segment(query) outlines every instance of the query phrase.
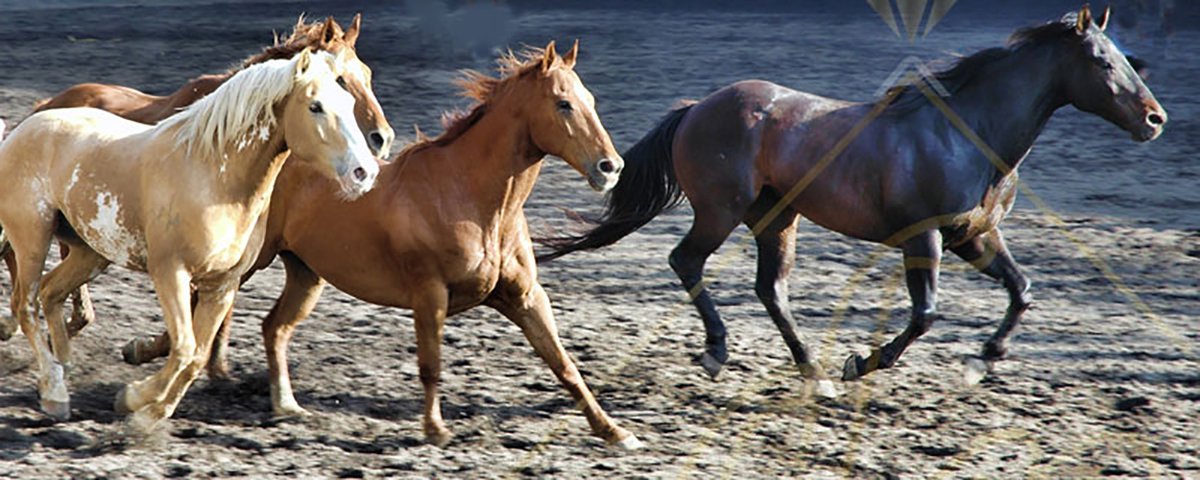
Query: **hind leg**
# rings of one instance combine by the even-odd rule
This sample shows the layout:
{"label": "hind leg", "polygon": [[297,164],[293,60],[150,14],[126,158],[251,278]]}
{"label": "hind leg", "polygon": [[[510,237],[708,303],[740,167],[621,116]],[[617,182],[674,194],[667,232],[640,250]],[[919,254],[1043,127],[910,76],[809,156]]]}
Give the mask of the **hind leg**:
{"label": "hind leg", "polygon": [[[49,329],[52,349],[58,363],[64,370],[63,378],[52,378],[51,390],[60,388],[55,382],[62,381],[61,390],[67,391],[65,376],[71,367],[70,335],[64,318],[63,305],[70,293],[101,272],[110,263],[93,250],[83,245],[74,248],[63,261],[43,277],[37,294]],[[69,417],[69,399],[43,399],[42,408],[53,416],[64,418]]]}
{"label": "hind leg", "polygon": [[919,234],[902,244],[904,255],[905,276],[912,304],[910,323],[903,332],[883,347],[875,350],[866,360],[857,355],[850,356],[844,364],[843,380],[855,380],[873,371],[892,367],[906,349],[918,338],[930,329],[936,317],[936,302],[937,282],[942,250],[942,237],[938,230],[930,230]]}
{"label": "hind leg", "polygon": [[758,250],[758,261],[755,292],[779,330],[803,377],[814,382],[817,394],[826,397],[836,397],[836,390],[825,374],[814,353],[797,330],[789,302],[788,277],[795,259],[795,233],[799,216],[793,209],[786,208],[773,218],[767,218],[768,213],[778,202],[777,196],[764,194],[752,207],[746,218],[746,225],[754,231]]}
{"label": "hind leg", "polygon": [[[13,284],[15,284],[16,276],[16,261],[15,256],[10,248],[4,233],[0,229],[0,256],[2,256]],[[16,318],[3,315],[0,315],[0,341],[6,341],[11,338],[19,327]]]}
{"label": "hind leg", "polygon": [[10,243],[11,255],[10,272],[14,275],[13,292],[10,301],[13,315],[30,344],[33,352],[37,369],[39,398],[43,411],[55,419],[64,420],[68,415],[69,396],[64,382],[65,370],[55,359],[39,320],[36,295],[51,242],[54,223],[52,219],[36,218],[21,223],[22,229],[14,231],[11,227],[18,223],[10,220],[6,224],[10,226],[5,232]]}
{"label": "hind leg", "polygon": [[701,358],[701,364],[711,377],[715,379],[728,358],[726,343],[726,328],[703,281],[703,272],[707,259],[724,241],[741,220],[744,211],[735,211],[706,204],[694,204],[695,214],[692,227],[670,254],[669,263],[689,295],[703,322],[706,334],[705,351]]}
{"label": "hind leg", "polygon": [[[73,338],[84,328],[93,322],[95,318],[94,310],[89,291],[86,284],[82,284],[71,295],[72,302],[71,319],[67,324],[69,336]],[[60,258],[65,260],[69,255],[71,250],[69,245],[63,241],[59,241]]]}

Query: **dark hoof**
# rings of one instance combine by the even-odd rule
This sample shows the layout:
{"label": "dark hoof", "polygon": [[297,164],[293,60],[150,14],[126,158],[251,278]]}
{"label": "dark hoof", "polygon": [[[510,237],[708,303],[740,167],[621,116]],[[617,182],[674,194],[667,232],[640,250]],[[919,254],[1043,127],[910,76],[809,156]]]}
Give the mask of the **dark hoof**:
{"label": "dark hoof", "polygon": [[223,382],[231,382],[233,378],[227,363],[220,362],[222,363],[216,363],[210,364],[206,370],[209,378],[211,380]]}
{"label": "dark hoof", "polygon": [[713,356],[709,352],[705,352],[700,359],[700,363],[701,365],[709,375],[712,380],[716,380],[717,377],[722,369],[725,362],[724,360],[720,360]]}
{"label": "dark hoof", "polygon": [[973,386],[979,384],[992,370],[994,362],[979,357],[969,356],[963,359],[963,367],[962,376],[964,385],[969,386]]}
{"label": "dark hoof", "polygon": [[866,370],[865,360],[855,353],[849,357],[844,364],[842,379],[844,381],[853,381],[857,380],[867,373]]}
{"label": "dark hoof", "polygon": [[146,358],[146,354],[143,350],[143,344],[153,340],[136,338],[127,343],[122,349],[122,353],[124,362],[131,365],[140,365],[153,359]]}
{"label": "dark hoof", "polygon": [[13,336],[18,328],[17,322],[13,318],[5,316],[0,316],[0,341],[7,341]]}

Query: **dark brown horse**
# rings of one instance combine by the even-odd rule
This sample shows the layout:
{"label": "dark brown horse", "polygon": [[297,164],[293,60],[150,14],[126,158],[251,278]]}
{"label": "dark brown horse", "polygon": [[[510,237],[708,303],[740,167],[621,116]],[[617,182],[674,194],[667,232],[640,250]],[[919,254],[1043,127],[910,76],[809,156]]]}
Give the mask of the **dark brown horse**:
{"label": "dark brown horse", "polygon": [[[438,394],[442,329],[448,316],[482,305],[490,306],[515,323],[582,410],[596,436],[624,448],[638,448],[639,440],[612,420],[596,400],[560,342],[549,299],[540,285],[523,207],[538,178],[544,155],[556,155],[582,174],[595,190],[606,191],[615,184],[623,164],[596,112],[593,98],[573,69],[579,46],[558,57],[552,41],[545,51],[539,49],[522,58],[507,55],[500,58],[502,79],[471,72],[461,83],[467,96],[479,101],[469,113],[449,120],[444,135],[408,146],[393,163],[384,167],[375,190],[355,202],[340,202],[336,186],[309,168],[285,169],[274,190],[263,249],[253,270],[265,268],[279,255],[288,273],[284,291],[262,325],[270,373],[273,411],[280,416],[305,414],[293,395],[287,368],[286,347],[295,328],[314,308],[326,281],[344,292],[374,304],[413,309],[419,375],[425,392],[424,431],[428,442],[444,446],[452,437],[442,418]],[[135,340],[127,360],[144,361],[167,352],[164,335],[149,341]]]}
{"label": "dark brown horse", "polygon": [[1061,20],[1015,32],[1007,47],[984,50],[962,60],[935,77],[952,95],[948,98],[927,96],[925,84],[896,88],[880,102],[861,104],[829,99],[760,81],[742,81],[719,90],[700,102],[674,111],[624,155],[627,165],[597,226],[581,236],[559,240],[543,260],[612,244],[687,197],[695,210],[693,225],[668,259],[703,318],[707,339],[702,364],[714,377],[727,359],[726,330],[701,279],[705,262],[740,222],[750,226],[759,246],[756,292],[777,325],[804,377],[822,381],[825,375],[797,331],[788,303],[787,278],[793,263],[795,230],[799,216],[851,237],[901,248],[913,311],[906,331],[865,359],[854,354],[845,362],[842,378],[850,381],[877,369],[891,367],[910,344],[930,328],[934,320],[938,270],[943,250],[949,250],[989,276],[1002,282],[1011,300],[999,330],[983,345],[982,360],[988,364],[1005,356],[1007,339],[1030,304],[1029,283],[1010,255],[998,226],[1015,201],[1018,167],[1054,111],[1068,104],[1103,117],[1143,142],[1159,137],[1168,116],[1130,64],[1105,35],[1108,12],[1095,24],[1087,6]]}

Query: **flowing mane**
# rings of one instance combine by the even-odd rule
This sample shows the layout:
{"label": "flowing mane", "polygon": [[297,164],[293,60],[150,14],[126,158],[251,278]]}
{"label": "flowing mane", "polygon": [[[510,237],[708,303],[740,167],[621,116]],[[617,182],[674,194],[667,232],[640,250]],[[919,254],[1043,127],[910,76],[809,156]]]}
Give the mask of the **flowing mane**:
{"label": "flowing mane", "polygon": [[325,42],[325,32],[324,28],[327,21],[332,33],[331,39],[342,39],[344,34],[340,26],[327,20],[323,22],[319,21],[311,23],[306,23],[303,13],[297,20],[292,32],[287,38],[282,40],[277,35],[272,46],[264,47],[262,51],[245,59],[241,65],[240,69],[271,60],[284,60],[292,58],[296,54],[306,49],[319,49]]}
{"label": "flowing mane", "polygon": [[[1036,26],[1021,28],[1010,36],[1005,47],[994,47],[981,50],[971,55],[959,58],[950,66],[933,74],[933,78],[948,92],[952,94],[977,81],[987,66],[1010,57],[1018,52],[1050,43],[1061,39],[1075,31],[1075,16],[1074,12],[1059,20]],[[895,94],[898,88],[900,93],[886,110],[890,113],[906,113],[928,102],[919,88],[910,84],[892,87],[888,94]]]}
{"label": "flowing mane", "polygon": [[538,71],[545,55],[545,50],[540,48],[527,48],[517,53],[510,51],[500,55],[496,60],[499,77],[494,77],[475,70],[463,70],[460,77],[453,82],[461,89],[460,95],[477,101],[467,110],[456,110],[443,113],[441,121],[444,132],[433,138],[426,137],[418,131],[416,140],[397,155],[396,159],[403,159],[427,148],[447,145],[459,138],[482,118],[488,110],[489,105],[511,85],[521,78]]}
{"label": "flowing mane", "polygon": [[271,60],[250,66],[237,73],[211,94],[158,124],[157,128],[180,127],[176,137],[178,146],[183,147],[189,156],[197,156],[208,159],[220,159],[237,142],[238,149],[256,138],[266,140],[275,126],[274,105],[292,92],[296,84],[310,82],[321,75],[331,75],[335,57],[327,52],[313,52],[311,65],[302,78],[295,75],[296,65],[301,56],[286,60]]}

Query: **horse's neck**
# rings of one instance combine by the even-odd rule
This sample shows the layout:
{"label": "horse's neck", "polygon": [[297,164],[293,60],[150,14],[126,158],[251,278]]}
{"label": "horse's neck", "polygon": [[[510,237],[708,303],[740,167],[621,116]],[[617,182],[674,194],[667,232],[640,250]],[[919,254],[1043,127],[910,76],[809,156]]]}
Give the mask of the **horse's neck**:
{"label": "horse's neck", "polygon": [[953,94],[947,101],[950,106],[983,141],[1011,168],[1016,169],[1054,112],[1066,104],[1060,92],[1053,47],[1042,47],[1016,53],[987,67],[988,71],[979,73],[982,80]]}
{"label": "horse's neck", "polygon": [[480,211],[490,211],[502,216],[518,213],[532,192],[540,171],[542,154],[533,144],[523,123],[493,109],[484,115],[479,121],[452,143],[445,148],[443,164],[448,177],[471,186],[474,201],[482,204]]}
{"label": "horse's neck", "polygon": [[201,99],[216,90],[219,86],[232,77],[233,73],[202,75],[192,79],[168,96],[160,97],[154,101],[159,111],[160,118],[158,120],[168,117]]}

